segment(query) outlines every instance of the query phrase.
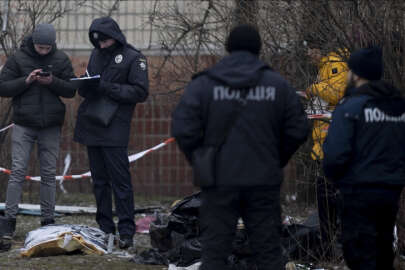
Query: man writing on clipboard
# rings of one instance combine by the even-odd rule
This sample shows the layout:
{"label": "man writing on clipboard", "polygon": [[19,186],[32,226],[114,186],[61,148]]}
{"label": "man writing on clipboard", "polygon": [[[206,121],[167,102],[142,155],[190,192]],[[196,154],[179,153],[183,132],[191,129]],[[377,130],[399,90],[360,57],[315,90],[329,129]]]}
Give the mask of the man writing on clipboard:
{"label": "man writing on clipboard", "polygon": [[104,17],[93,20],[89,30],[89,38],[94,47],[89,60],[87,71],[90,76],[100,75],[100,82],[93,83],[95,79],[85,80],[78,92],[84,99],[79,108],[75,131],[74,140],[87,146],[90,169],[93,180],[93,188],[97,205],[97,213],[96,218],[101,230],[108,234],[114,234],[116,230],[112,214],[112,193],[114,193],[116,212],[119,219],[118,230],[120,237],[119,247],[124,249],[133,246],[133,236],[135,232],[133,190],[131,182],[127,149],[129,138],[131,121],[135,106],[138,102],[144,102],[148,96],[148,89],[149,85],[146,58],[137,50],[127,42],[117,23],[111,17]]}

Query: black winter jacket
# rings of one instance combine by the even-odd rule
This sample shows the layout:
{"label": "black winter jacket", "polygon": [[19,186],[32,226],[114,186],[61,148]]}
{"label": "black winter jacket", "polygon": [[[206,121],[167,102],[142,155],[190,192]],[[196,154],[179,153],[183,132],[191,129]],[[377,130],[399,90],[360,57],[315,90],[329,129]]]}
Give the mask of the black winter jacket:
{"label": "black winter jacket", "polygon": [[399,187],[405,185],[405,100],[400,96],[400,92],[390,85],[381,81],[373,81],[350,91],[350,95],[343,99],[337,107],[333,114],[327,137],[323,146],[325,156],[323,163],[325,175],[331,179],[335,180],[338,186],[344,191],[349,191],[354,187]]}
{"label": "black winter jacket", "polygon": [[[19,125],[33,127],[41,128],[59,125],[63,125],[65,113],[65,106],[59,97],[71,98],[75,95],[76,87],[69,79],[75,77],[70,59],[65,53],[59,50],[54,46],[50,52],[45,56],[41,56],[35,51],[31,36],[25,38],[19,50],[13,55],[8,58],[0,74],[0,96],[5,97],[12,97],[13,113],[13,122]],[[41,68],[50,68],[53,76],[51,85],[42,85],[35,81],[28,86],[25,81],[28,75],[34,70]]]}
{"label": "black winter jacket", "polygon": [[[148,89],[149,85],[146,58],[137,50],[127,43],[126,39],[116,22],[107,16],[93,21],[89,30],[89,37],[95,48],[92,52],[89,61],[87,69],[90,75],[101,75],[101,80],[98,87],[79,88],[79,93],[84,99],[79,108],[78,113],[75,131],[74,140],[88,146],[107,146],[124,147],[128,146],[131,121],[135,105],[140,102],[144,102],[148,96]],[[98,125],[88,120],[83,114],[89,104],[101,94],[119,103],[119,107],[108,127]],[[93,32],[100,32],[113,38],[117,41],[114,51],[110,52],[103,52],[93,37]]]}
{"label": "black winter jacket", "polygon": [[292,155],[306,139],[309,132],[309,128],[305,112],[296,93],[282,77],[271,69],[254,55],[248,52],[235,52],[225,57],[213,67],[196,76],[188,85],[182,98],[173,114],[172,134],[190,162],[193,151],[202,146],[217,145],[231,116],[239,106],[237,101],[241,96],[245,88],[249,91],[246,97],[246,104],[242,109],[219,152],[217,158],[217,165],[216,178],[218,186],[259,186],[264,185],[279,186],[282,179],[282,170]]}

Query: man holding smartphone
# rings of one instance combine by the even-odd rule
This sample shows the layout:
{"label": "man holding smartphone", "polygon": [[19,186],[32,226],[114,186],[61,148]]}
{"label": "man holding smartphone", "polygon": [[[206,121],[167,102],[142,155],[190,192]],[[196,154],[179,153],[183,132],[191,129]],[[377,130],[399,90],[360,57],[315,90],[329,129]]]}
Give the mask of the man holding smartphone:
{"label": "man holding smartphone", "polygon": [[[74,97],[76,89],[74,83],[70,82],[70,78],[75,77],[71,62],[67,55],[56,48],[56,32],[52,24],[38,24],[32,34],[25,38],[19,50],[13,55],[9,57],[0,74],[0,97],[12,97],[14,127],[12,131],[12,172],[10,176],[7,191],[5,216],[0,216],[0,231],[1,241],[10,243],[16,227],[16,216],[29,161],[30,154],[35,141],[38,146],[38,157],[40,164],[41,183],[40,190],[41,212],[41,226],[54,223],[54,217],[56,182],[55,178],[57,160],[59,153],[59,144],[61,129],[64,121],[65,111],[65,106],[60,97],[70,98]],[[10,244],[6,245],[2,244],[3,248],[11,248]]]}

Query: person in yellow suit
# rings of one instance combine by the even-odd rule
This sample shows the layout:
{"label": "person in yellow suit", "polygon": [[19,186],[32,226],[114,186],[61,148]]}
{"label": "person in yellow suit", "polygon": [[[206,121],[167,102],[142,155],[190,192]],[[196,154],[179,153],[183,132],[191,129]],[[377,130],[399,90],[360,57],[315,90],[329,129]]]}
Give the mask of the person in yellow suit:
{"label": "person in yellow suit", "polygon": [[[348,69],[344,56],[348,53],[345,49],[323,55],[319,44],[313,43],[308,43],[308,55],[311,59],[318,67],[318,75],[316,81],[307,88],[306,92],[309,99],[307,110],[307,114],[321,114],[330,115],[339,101],[345,94]],[[320,170],[316,180],[318,211],[322,243],[324,243],[323,248],[323,259],[333,259],[336,255],[333,247],[336,240],[337,224],[337,206],[336,189],[334,185],[324,177]],[[313,128],[312,133],[313,145],[311,153],[311,157],[319,164],[323,161],[323,156],[322,145],[327,135],[330,118],[326,117],[325,118],[313,121]]]}
{"label": "person in yellow suit", "polygon": [[[314,47],[309,47],[308,51],[308,55],[318,66],[319,70],[316,82],[307,89],[307,95],[311,100],[309,107],[309,112],[313,114],[329,114],[332,112],[339,101],[344,96],[348,67],[341,54],[345,54],[345,51],[331,52],[327,55],[323,56],[320,48]],[[313,146],[311,155],[312,159],[322,161],[323,159],[322,145],[326,137],[329,124],[328,119],[314,120],[312,136],[314,144]]]}

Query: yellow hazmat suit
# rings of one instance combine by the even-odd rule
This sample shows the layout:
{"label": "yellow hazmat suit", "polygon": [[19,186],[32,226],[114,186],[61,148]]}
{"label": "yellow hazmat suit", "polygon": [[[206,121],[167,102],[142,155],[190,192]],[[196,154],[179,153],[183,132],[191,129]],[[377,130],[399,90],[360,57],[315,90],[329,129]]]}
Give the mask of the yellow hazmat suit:
{"label": "yellow hazmat suit", "polygon": [[[347,63],[342,58],[342,57],[335,52],[332,52],[322,58],[318,66],[319,66],[317,81],[307,89],[307,94],[311,99],[307,112],[314,114],[320,114],[331,113],[334,109],[336,105],[343,96],[345,91],[348,70]],[[315,160],[321,161],[323,157],[322,145],[326,137],[329,125],[329,121],[326,119],[324,120],[314,120],[312,136],[314,144],[312,150],[311,157]]]}

